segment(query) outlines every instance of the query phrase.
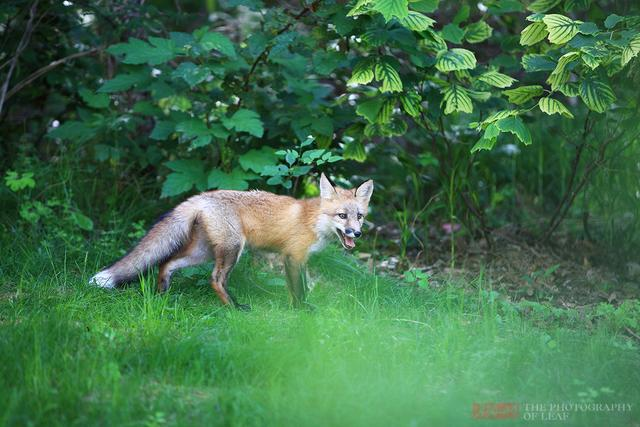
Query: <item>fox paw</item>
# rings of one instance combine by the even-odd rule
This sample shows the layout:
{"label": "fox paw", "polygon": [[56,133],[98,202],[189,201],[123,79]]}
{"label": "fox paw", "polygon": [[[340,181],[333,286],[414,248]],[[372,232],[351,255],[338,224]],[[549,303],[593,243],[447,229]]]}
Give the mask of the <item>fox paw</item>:
{"label": "fox paw", "polygon": [[92,277],[89,281],[89,285],[107,289],[111,289],[115,287],[114,281],[112,277],[109,273],[105,271],[101,271]]}

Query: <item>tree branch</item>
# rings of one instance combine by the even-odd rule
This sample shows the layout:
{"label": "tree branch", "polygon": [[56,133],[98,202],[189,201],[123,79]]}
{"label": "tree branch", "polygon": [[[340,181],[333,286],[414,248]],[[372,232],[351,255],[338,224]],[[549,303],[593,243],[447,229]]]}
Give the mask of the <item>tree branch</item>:
{"label": "tree branch", "polygon": [[7,98],[7,93],[10,81],[20,56],[28,44],[30,40],[33,31],[35,27],[34,22],[37,12],[38,0],[35,0],[32,5],[29,11],[29,19],[27,23],[26,28],[18,45],[15,53],[10,63],[6,78],[0,90],[0,116],[1,116],[4,104]]}
{"label": "tree branch", "polygon": [[589,125],[590,110],[586,116],[580,141],[576,149],[576,153],[572,162],[571,168],[571,172],[565,193],[553,213],[546,230],[541,241],[547,241],[553,232],[557,227],[563,218],[562,213],[573,191],[573,187],[583,153],[586,146],[586,139],[591,128]]}
{"label": "tree branch", "polygon": [[597,158],[587,165],[581,179],[573,191],[569,192],[565,195],[566,201],[559,214],[555,223],[551,224],[544,237],[544,241],[550,238],[552,234],[562,222],[568,213],[569,209],[573,204],[577,196],[589,181],[596,169],[604,163],[607,149],[611,143],[619,139],[621,135],[620,132],[618,135],[612,136],[602,143],[599,148]]}
{"label": "tree branch", "polygon": [[101,48],[94,48],[89,50],[72,54],[64,58],[59,59],[54,61],[47,65],[39,69],[18,83],[10,90],[8,92],[6,96],[6,101],[19,91],[31,83],[38,78],[60,65],[68,61],[81,57],[93,54],[99,51]]}

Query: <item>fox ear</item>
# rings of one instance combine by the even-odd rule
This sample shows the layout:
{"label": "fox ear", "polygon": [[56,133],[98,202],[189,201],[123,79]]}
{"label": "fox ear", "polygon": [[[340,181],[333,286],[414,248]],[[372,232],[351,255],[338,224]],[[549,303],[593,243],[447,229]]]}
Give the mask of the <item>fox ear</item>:
{"label": "fox ear", "polygon": [[356,197],[362,200],[366,203],[368,204],[373,191],[373,182],[372,180],[368,180],[360,185],[356,190],[355,193]]}
{"label": "fox ear", "polygon": [[322,173],[320,179],[320,194],[321,198],[328,199],[330,199],[334,197],[337,193],[335,189],[324,173]]}

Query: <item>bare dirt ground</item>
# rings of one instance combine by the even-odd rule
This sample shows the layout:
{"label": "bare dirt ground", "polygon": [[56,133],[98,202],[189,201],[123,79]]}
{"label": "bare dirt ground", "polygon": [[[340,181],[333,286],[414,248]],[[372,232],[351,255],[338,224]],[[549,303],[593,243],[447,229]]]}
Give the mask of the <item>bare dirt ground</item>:
{"label": "bare dirt ground", "polygon": [[640,298],[640,263],[634,260],[633,254],[618,264],[617,268],[611,268],[611,256],[590,241],[577,241],[559,235],[549,244],[538,243],[533,235],[512,226],[494,230],[491,235],[492,242],[491,249],[484,239],[474,240],[462,237],[456,239],[454,249],[454,263],[451,262],[451,236],[442,232],[425,250],[409,250],[407,256],[408,261],[404,263],[398,258],[399,230],[395,229],[393,224],[386,224],[376,228],[380,240],[387,243],[379,246],[375,257],[364,251],[357,255],[372,267],[400,275],[411,269],[418,269],[428,274],[434,287],[446,279],[454,278],[456,283],[469,283],[481,273],[490,281],[493,289],[516,301],[522,299],[548,302],[559,307],[580,308],[607,302],[616,305],[627,299]]}

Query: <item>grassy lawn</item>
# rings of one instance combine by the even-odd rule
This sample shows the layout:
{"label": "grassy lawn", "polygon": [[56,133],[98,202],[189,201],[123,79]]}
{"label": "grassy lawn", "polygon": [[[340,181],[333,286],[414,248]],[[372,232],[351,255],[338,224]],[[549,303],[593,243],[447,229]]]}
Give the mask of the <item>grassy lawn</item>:
{"label": "grassy lawn", "polygon": [[[161,296],[154,293],[155,278],[112,293],[84,285],[98,262],[99,255],[80,251],[65,254],[19,238],[7,237],[3,242],[2,283],[0,289],[0,419],[3,425],[347,425],[351,426],[502,425],[538,424],[524,419],[524,404],[608,402],[633,404],[631,411],[599,412],[571,412],[560,425],[637,425],[640,415],[640,356],[637,345],[597,323],[594,327],[569,310],[551,316],[503,301],[481,277],[473,284],[474,293],[451,286],[439,291],[410,288],[391,278],[371,274],[351,258],[332,248],[312,259],[311,272],[317,285],[310,297],[316,312],[289,310],[283,277],[254,256],[245,255],[230,279],[240,301],[252,304],[252,312],[239,312],[222,307],[207,284],[208,266],[177,275],[170,293]],[[472,417],[472,403],[513,402],[520,404],[518,420],[477,420]]]}

